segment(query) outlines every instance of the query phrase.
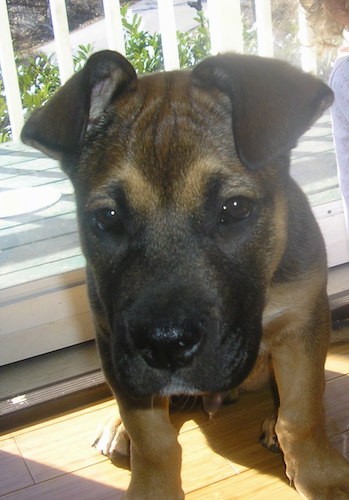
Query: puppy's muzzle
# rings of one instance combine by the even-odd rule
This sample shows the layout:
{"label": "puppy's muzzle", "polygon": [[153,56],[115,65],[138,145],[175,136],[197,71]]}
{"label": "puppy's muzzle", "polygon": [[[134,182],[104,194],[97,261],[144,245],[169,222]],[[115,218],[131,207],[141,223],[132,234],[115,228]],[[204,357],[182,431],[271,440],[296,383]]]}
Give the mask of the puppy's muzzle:
{"label": "puppy's muzzle", "polygon": [[150,367],[160,369],[164,369],[174,371],[179,368],[189,365],[199,350],[203,340],[203,330],[197,325],[186,321],[181,324],[168,323],[139,326],[132,333],[135,347]]}

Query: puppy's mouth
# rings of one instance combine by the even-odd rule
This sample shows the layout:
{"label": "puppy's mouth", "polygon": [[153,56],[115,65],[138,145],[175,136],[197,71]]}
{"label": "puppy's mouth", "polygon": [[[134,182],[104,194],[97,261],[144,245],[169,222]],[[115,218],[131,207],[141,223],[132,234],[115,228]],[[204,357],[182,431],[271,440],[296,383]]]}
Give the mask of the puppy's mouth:
{"label": "puppy's mouth", "polygon": [[[207,393],[222,393],[231,389],[239,385],[246,377],[251,369],[246,370],[246,363],[248,360],[248,353],[243,349],[242,342],[239,342],[240,346],[234,358],[230,360],[229,366],[230,376],[225,379],[227,380],[221,380],[220,374],[220,364],[216,368],[216,375],[213,373],[212,379],[208,380],[204,375],[206,371],[205,369],[206,365],[203,365],[202,370],[203,374],[202,378],[194,383],[182,378],[180,373],[174,372],[171,377],[169,383],[160,391],[160,395],[167,396],[186,395],[190,396],[203,395]],[[203,380],[207,380],[208,384],[206,386]]]}
{"label": "puppy's mouth", "polygon": [[[256,341],[255,332],[243,332],[239,328],[229,335],[207,334],[201,337],[194,333],[190,338],[190,342],[185,345],[170,345],[165,340],[161,347],[161,352],[155,351],[147,345],[137,349],[124,348],[120,356],[120,348],[113,348],[113,361],[114,373],[120,388],[131,397],[139,398],[153,396],[172,396],[181,395],[196,396],[208,393],[215,393],[227,391],[241,384],[251,370],[258,353],[259,342]],[[252,336],[253,341],[248,341]]]}

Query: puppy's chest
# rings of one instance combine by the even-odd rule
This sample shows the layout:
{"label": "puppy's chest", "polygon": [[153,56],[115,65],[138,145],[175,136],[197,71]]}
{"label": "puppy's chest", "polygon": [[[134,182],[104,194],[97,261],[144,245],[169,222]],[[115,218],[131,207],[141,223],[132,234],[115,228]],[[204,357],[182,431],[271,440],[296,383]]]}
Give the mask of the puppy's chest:
{"label": "puppy's chest", "polygon": [[282,336],[292,324],[292,319],[295,313],[292,303],[288,302],[285,292],[280,295],[280,291],[274,290],[268,294],[268,300],[263,315],[262,324],[263,322],[263,333],[260,345],[257,359],[253,368],[249,375],[239,387],[239,391],[255,391],[266,385],[270,380],[272,372],[271,356],[273,343],[279,341]]}
{"label": "puppy's chest", "polygon": [[309,276],[302,279],[275,285],[270,288],[267,294],[267,298],[262,320],[263,328],[263,335],[262,342],[268,350],[269,348],[283,336],[289,332],[296,330],[306,323],[310,312],[313,310],[315,301],[317,295],[319,276],[309,279]]}

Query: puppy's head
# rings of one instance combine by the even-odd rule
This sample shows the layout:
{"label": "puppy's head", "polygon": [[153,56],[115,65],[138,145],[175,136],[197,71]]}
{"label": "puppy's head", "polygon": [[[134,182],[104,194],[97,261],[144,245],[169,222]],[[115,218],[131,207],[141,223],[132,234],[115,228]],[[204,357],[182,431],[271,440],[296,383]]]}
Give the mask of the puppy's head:
{"label": "puppy's head", "polygon": [[97,336],[107,377],[114,389],[139,398],[155,394],[196,393],[226,390],[240,383],[250,371],[257,355],[262,331],[261,324],[266,294],[289,245],[288,196],[299,196],[288,174],[289,153],[299,137],[332,101],[331,91],[319,81],[279,61],[230,54],[209,58],[192,71],[154,74],[138,79],[131,65],[119,54],[106,51],[93,55],[83,70],[74,76],[47,105],[33,114],[23,129],[22,139],[60,161],[75,187],[82,246],[86,257],[90,297],[97,324]]}

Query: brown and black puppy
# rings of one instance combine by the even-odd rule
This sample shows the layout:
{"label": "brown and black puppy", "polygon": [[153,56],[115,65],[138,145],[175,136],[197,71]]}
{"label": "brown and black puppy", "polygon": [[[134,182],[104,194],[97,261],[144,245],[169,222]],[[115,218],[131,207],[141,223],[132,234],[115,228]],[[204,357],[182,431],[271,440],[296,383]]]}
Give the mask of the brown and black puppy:
{"label": "brown and black puppy", "polygon": [[[181,452],[168,416],[168,397],[175,394],[204,395],[207,407],[223,393],[241,385],[249,376],[256,378],[264,362],[272,361],[281,401],[275,430],[285,458],[287,476],[306,498],[349,499],[349,465],[329,444],[325,434],[323,409],[324,365],[330,330],[326,283],[326,260],[323,240],[303,193],[289,175],[289,156],[299,137],[332,102],[332,93],[322,82],[277,60],[229,54],[206,59],[192,71],[165,72],[137,78],[132,66],[120,55],[106,50],[91,57],[84,69],[73,77],[46,106],[34,113],[23,129],[22,140],[59,160],[75,188],[82,247],[87,261],[88,288],[95,319],[98,345],[105,375],[117,399],[123,421],[131,441],[132,476],[128,499],[178,499],[183,497],[180,478]],[[118,452],[126,435],[112,423],[106,453]]]}

